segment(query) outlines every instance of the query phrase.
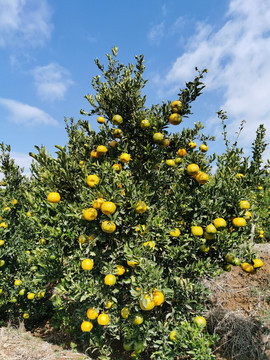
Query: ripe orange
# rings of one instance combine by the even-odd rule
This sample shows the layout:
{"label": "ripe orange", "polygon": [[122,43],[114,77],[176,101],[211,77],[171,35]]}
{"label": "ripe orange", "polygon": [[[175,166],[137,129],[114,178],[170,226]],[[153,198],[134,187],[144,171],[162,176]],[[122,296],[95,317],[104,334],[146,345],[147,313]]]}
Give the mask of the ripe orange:
{"label": "ripe orange", "polygon": [[247,211],[246,211],[243,217],[247,220],[250,220],[252,216],[251,212]]}
{"label": "ripe orange", "polygon": [[100,116],[97,118],[97,122],[100,124],[103,124],[105,121],[104,117]]}
{"label": "ripe orange", "polygon": [[189,146],[190,149],[192,149],[196,148],[197,144],[195,142],[191,141],[188,146]]}
{"label": "ripe orange", "polygon": [[113,135],[116,139],[117,138],[121,139],[123,135],[123,133],[121,129],[115,129],[113,133]]}
{"label": "ripe orange", "polygon": [[116,277],[112,274],[109,274],[105,276],[104,283],[109,286],[111,286],[115,285],[116,281]]}
{"label": "ripe orange", "polygon": [[143,246],[147,247],[147,246],[151,249],[155,247],[155,243],[151,241],[146,241],[148,242],[144,242],[143,245]]}
{"label": "ripe orange", "polygon": [[198,325],[200,328],[204,328],[206,325],[206,319],[204,317],[200,316],[196,316],[193,321],[194,321],[194,323]]}
{"label": "ripe orange", "polygon": [[83,210],[83,219],[90,221],[92,221],[96,219],[98,214],[96,209],[94,208],[91,208]]}
{"label": "ripe orange", "polygon": [[114,140],[112,141],[111,141],[109,145],[114,148],[118,143],[118,142]]}
{"label": "ripe orange", "polygon": [[220,218],[216,218],[214,221],[214,225],[217,229],[220,228],[225,228],[227,225],[226,221],[224,220],[226,219]]}
{"label": "ripe orange", "polygon": [[170,159],[166,160],[166,165],[170,167],[174,167],[175,165],[175,161],[173,159]]}
{"label": "ripe orange", "polygon": [[160,306],[164,301],[164,294],[160,291],[155,290],[153,293],[153,300],[156,306]]}
{"label": "ripe orange", "polygon": [[92,204],[93,208],[96,209],[100,209],[102,204],[104,203],[104,199],[103,198],[99,198],[95,200],[94,200]]}
{"label": "ripe orange", "polygon": [[195,236],[202,236],[203,234],[203,228],[199,226],[192,226],[191,229],[192,234]]}
{"label": "ripe orange", "polygon": [[171,105],[172,111],[173,113],[177,113],[181,111],[183,107],[183,105],[182,101],[178,100],[176,100],[172,102]]}
{"label": "ripe orange", "polygon": [[130,313],[130,311],[128,307],[125,307],[121,309],[121,316],[125,319],[127,319]]}
{"label": "ripe orange", "polygon": [[100,155],[105,155],[107,151],[107,150],[106,146],[101,145],[99,146],[98,146],[96,150],[99,156]]}
{"label": "ripe orange", "polygon": [[98,324],[103,326],[108,325],[109,321],[109,315],[105,314],[106,313],[102,313],[98,316],[97,320]]}
{"label": "ripe orange", "polygon": [[130,155],[126,153],[122,153],[120,156],[120,161],[124,163],[128,163],[130,160]]}
{"label": "ripe orange", "polygon": [[177,335],[175,330],[172,330],[170,333],[169,337],[171,341],[175,341],[177,337],[176,335]]}
{"label": "ripe orange", "polygon": [[103,202],[101,206],[101,209],[102,213],[106,215],[110,215],[114,213],[116,209],[116,205],[112,202]]}
{"label": "ripe orange", "polygon": [[107,300],[105,304],[105,306],[108,310],[109,309],[114,305],[114,302],[111,300]]}
{"label": "ripe orange", "polygon": [[0,246],[4,245],[5,241],[4,240],[0,240]]}
{"label": "ripe orange", "polygon": [[205,231],[209,234],[215,234],[217,231],[216,227],[212,224],[210,224],[206,227]]}
{"label": "ripe orange", "polygon": [[35,296],[35,294],[33,293],[28,293],[27,297],[29,300],[33,300]]}
{"label": "ripe orange", "polygon": [[238,179],[244,178],[244,175],[242,173],[238,173],[234,176]]}
{"label": "ripe orange", "polygon": [[135,205],[135,211],[140,214],[144,213],[147,209],[147,206],[145,202],[143,201],[138,201]]}
{"label": "ripe orange", "polygon": [[102,221],[101,227],[102,231],[106,233],[112,233],[116,230],[116,226],[114,222],[108,221],[104,221],[103,223]]}
{"label": "ripe orange", "polygon": [[263,265],[263,261],[260,259],[253,259],[253,265],[254,269],[258,269],[262,267]]}
{"label": "ripe orange", "polygon": [[150,127],[150,123],[148,119],[145,119],[141,121],[140,126],[142,129],[146,129]]}
{"label": "ripe orange", "polygon": [[170,143],[169,139],[164,139],[162,142],[162,146],[163,148],[167,148],[170,144]]}
{"label": "ripe orange", "polygon": [[209,180],[209,178],[207,174],[203,172],[199,172],[196,176],[196,178],[195,178],[198,183],[200,184],[204,184],[208,182]]}
{"label": "ripe orange", "polygon": [[138,314],[138,315],[135,316],[133,320],[133,324],[135,325],[139,325],[143,323],[143,317],[142,316]]}
{"label": "ripe orange", "polygon": [[16,205],[18,203],[17,199],[13,199],[11,203],[13,204],[11,205]]}
{"label": "ripe orange", "polygon": [[202,146],[201,144],[199,148],[200,150],[200,151],[204,153],[208,151],[208,146],[206,144],[202,144]]}
{"label": "ripe orange", "polygon": [[23,316],[24,319],[29,319],[30,315],[28,313],[24,313]]}
{"label": "ripe orange", "polygon": [[244,262],[246,263],[242,263],[241,266],[244,271],[248,273],[254,274],[255,272],[254,268],[251,264]]}
{"label": "ripe orange", "polygon": [[97,175],[88,175],[87,179],[86,180],[87,184],[92,188],[99,184],[100,179],[99,178]]}
{"label": "ripe orange", "polygon": [[94,264],[93,260],[89,259],[84,259],[81,264],[82,269],[88,271],[92,270]]}
{"label": "ripe orange", "polygon": [[113,167],[113,169],[117,172],[121,171],[122,167],[122,165],[120,164],[114,164]]}
{"label": "ripe orange", "polygon": [[125,272],[125,267],[121,265],[117,265],[116,270],[116,272],[117,270],[116,275],[120,276],[124,274]]}
{"label": "ripe orange", "polygon": [[187,153],[186,149],[182,148],[183,149],[179,149],[177,152],[177,154],[181,157],[183,157],[187,155]]}
{"label": "ripe orange", "polygon": [[96,150],[92,150],[90,154],[91,157],[94,158],[99,158],[99,155],[97,151]]}
{"label": "ripe orange", "polygon": [[48,194],[47,198],[48,202],[53,203],[58,203],[60,200],[60,194],[56,192],[52,192]]}
{"label": "ripe orange", "polygon": [[134,268],[137,263],[138,265],[138,261],[136,260],[127,260],[127,265]]}
{"label": "ripe orange", "polygon": [[119,125],[122,124],[123,120],[122,116],[117,114],[118,115],[114,115],[112,119],[112,123],[115,125]]}
{"label": "ripe orange", "polygon": [[92,330],[93,326],[93,324],[91,322],[87,321],[83,321],[81,325],[81,330],[84,332],[90,332]]}
{"label": "ripe orange", "polygon": [[187,172],[188,174],[193,176],[194,175],[198,173],[199,171],[199,166],[196,164],[191,164],[187,166]]}
{"label": "ripe orange", "polygon": [[241,209],[246,209],[247,211],[250,207],[250,203],[249,202],[245,200],[241,200],[239,204],[239,205]]}
{"label": "ripe orange", "polygon": [[181,123],[182,121],[182,119],[181,115],[177,113],[173,113],[171,116],[170,114],[169,121],[172,125],[177,125]]}
{"label": "ripe orange", "polygon": [[155,306],[155,302],[151,299],[151,295],[147,294],[143,296],[139,302],[140,308],[145,311],[149,311],[152,310]]}
{"label": "ripe orange", "polygon": [[89,308],[87,311],[87,317],[91,320],[95,320],[98,316],[98,311],[94,308]]}
{"label": "ripe orange", "polygon": [[14,285],[16,286],[20,286],[22,283],[22,281],[17,279],[17,280],[14,281]]}
{"label": "ripe orange", "polygon": [[235,227],[242,227],[246,226],[246,221],[245,219],[241,217],[236,217],[238,218],[233,218],[232,222]]}
{"label": "ripe orange", "polygon": [[178,228],[174,228],[174,229],[169,231],[170,236],[175,237],[179,237],[180,233],[180,230]]}
{"label": "ripe orange", "polygon": [[164,137],[165,136],[161,133],[154,133],[153,138],[154,142],[159,143],[161,143],[163,141]]}

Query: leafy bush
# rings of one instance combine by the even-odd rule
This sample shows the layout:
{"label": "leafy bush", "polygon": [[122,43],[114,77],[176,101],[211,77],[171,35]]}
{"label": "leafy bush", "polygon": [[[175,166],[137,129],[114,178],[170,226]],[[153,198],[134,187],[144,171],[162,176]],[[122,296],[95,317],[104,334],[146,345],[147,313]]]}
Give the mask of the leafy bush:
{"label": "leafy bush", "polygon": [[[95,61],[101,74],[93,78],[92,85],[96,94],[86,96],[92,109],[88,112],[81,110],[83,116],[98,117],[99,132],[92,130],[89,121],[84,119],[66,121],[68,143],[64,146],[56,145],[57,150],[54,158],[42,147],[36,146],[36,153],[30,153],[34,160],[31,169],[31,178],[26,180],[9,156],[9,148],[2,145],[1,169],[4,175],[0,196],[4,204],[0,214],[4,223],[0,230],[4,242],[0,249],[0,302],[2,319],[23,317],[30,323],[42,316],[48,316],[56,329],[64,329],[80,340],[88,342],[91,349],[96,350],[109,360],[114,341],[120,340],[136,359],[143,352],[154,358],[172,359],[176,356],[188,355],[191,359],[213,359],[212,348],[215,339],[192,322],[195,316],[204,314],[207,293],[200,281],[203,276],[213,276],[238,258],[242,261],[251,261],[254,255],[249,246],[251,223],[246,214],[248,208],[241,208],[240,200],[249,201],[254,209],[251,187],[263,177],[260,159],[264,149],[262,131],[260,141],[255,143],[253,161],[249,164],[236,143],[230,148],[225,129],[226,113],[218,112],[224,124],[224,136],[227,152],[217,157],[217,174],[211,174],[211,166],[217,155],[207,156],[208,145],[214,138],[201,133],[203,125],[198,123],[176,132],[171,132],[170,124],[186,122],[191,113],[191,104],[201,93],[204,87],[202,80],[206,70],[201,72],[179,92],[176,101],[168,101],[147,109],[142,91],[145,86],[143,56],[136,57],[136,63],[125,66],[117,61],[117,48],[112,48],[112,54],[107,54],[108,68]],[[176,331],[176,337],[172,342],[170,332]],[[196,142],[202,143],[198,151]]]}

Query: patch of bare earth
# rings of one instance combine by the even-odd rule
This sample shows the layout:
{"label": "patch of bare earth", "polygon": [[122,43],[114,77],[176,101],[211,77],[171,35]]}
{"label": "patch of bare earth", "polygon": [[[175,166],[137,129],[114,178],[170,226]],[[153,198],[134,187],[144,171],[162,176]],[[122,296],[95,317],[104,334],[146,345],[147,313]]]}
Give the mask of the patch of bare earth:
{"label": "patch of bare earth", "polygon": [[208,331],[219,335],[220,339],[218,346],[216,350],[217,359],[222,360],[263,360],[270,359],[270,256],[268,246],[261,246],[257,249],[260,257],[265,265],[254,274],[245,273],[240,266],[233,266],[231,272],[225,273],[205,284],[211,289],[212,294],[209,300],[209,311],[207,319],[208,327]]}
{"label": "patch of bare earth", "polygon": [[34,336],[30,333],[25,331],[24,327],[22,324],[19,329],[17,329],[10,327],[4,328],[0,328],[0,359],[3,360],[85,360],[90,358],[83,354],[81,354],[68,350],[64,350],[60,346],[54,345]]}

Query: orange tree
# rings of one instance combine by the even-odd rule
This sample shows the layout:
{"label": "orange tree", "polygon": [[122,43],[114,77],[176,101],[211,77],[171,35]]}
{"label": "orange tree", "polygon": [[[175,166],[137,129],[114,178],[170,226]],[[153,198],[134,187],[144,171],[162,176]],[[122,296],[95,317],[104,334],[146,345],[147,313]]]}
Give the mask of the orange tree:
{"label": "orange tree", "polygon": [[[224,155],[219,158],[217,176],[211,176],[211,164],[216,157],[207,155],[208,143],[214,139],[201,133],[203,125],[199,122],[173,133],[169,131],[172,127],[186,122],[191,113],[191,104],[201,93],[204,86],[202,79],[206,70],[201,72],[179,92],[177,99],[147,108],[142,91],[145,86],[143,56],[136,57],[136,63],[125,66],[117,61],[117,48],[112,48],[112,54],[107,54],[108,64],[107,69],[96,59],[96,65],[102,74],[93,78],[92,85],[96,94],[86,96],[92,109],[88,112],[81,110],[82,115],[89,116],[100,124],[99,131],[92,130],[90,121],[83,119],[66,121],[68,143],[64,146],[56,145],[57,151],[54,157],[42,147],[36,147],[37,152],[30,154],[35,160],[31,168],[31,180],[21,180],[12,193],[8,186],[1,191],[1,199],[19,197],[16,215],[10,216],[2,210],[3,219],[7,219],[8,227],[1,228],[4,245],[0,246],[1,276],[0,280],[2,313],[23,316],[30,323],[40,314],[49,313],[54,328],[62,328],[83,340],[87,340],[92,350],[98,350],[100,359],[110,359],[113,343],[119,340],[134,359],[144,353],[153,358],[171,359],[188,355],[193,359],[213,359],[212,346],[215,338],[206,332],[203,301],[207,294],[200,280],[203,276],[213,276],[225,266],[238,265],[240,261],[252,261],[253,254],[247,245],[251,224],[246,213],[251,202],[242,178],[235,175],[239,172],[239,160],[230,165],[226,164],[230,156]],[[16,256],[11,252],[16,240]],[[5,176],[7,183],[16,176]]]}

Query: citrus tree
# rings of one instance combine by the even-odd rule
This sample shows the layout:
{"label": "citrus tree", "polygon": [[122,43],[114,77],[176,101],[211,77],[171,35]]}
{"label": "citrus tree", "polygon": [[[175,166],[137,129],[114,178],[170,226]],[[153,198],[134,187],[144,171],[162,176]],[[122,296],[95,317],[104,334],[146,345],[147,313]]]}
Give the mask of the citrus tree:
{"label": "citrus tree", "polygon": [[[8,149],[2,148],[2,168],[5,178],[1,193],[1,200],[6,203],[1,215],[5,225],[0,228],[4,243],[0,247],[1,294],[0,303],[4,316],[23,316],[30,324],[41,315],[49,314],[51,323],[57,329],[61,328],[83,341],[87,341],[92,351],[96,350],[100,359],[110,359],[113,347],[120,342],[132,358],[139,358],[142,353],[149,358],[172,359],[185,356],[195,359],[215,359],[211,348],[216,338],[207,333],[204,302],[207,293],[200,280],[205,276],[214,276],[224,268],[228,271],[232,265],[241,265],[245,271],[253,273],[263,265],[257,261],[249,246],[252,214],[252,200],[243,171],[244,166],[248,174],[249,164],[239,149],[227,147],[226,153],[218,157],[216,175],[211,174],[211,165],[217,156],[207,154],[208,146],[215,139],[202,133],[203,125],[199,122],[192,125],[188,123],[191,112],[191,105],[202,92],[204,85],[202,80],[206,70],[200,71],[193,81],[187,82],[176,98],[158,105],[146,106],[146,96],[142,94],[145,85],[143,56],[137,56],[135,64],[122,65],[117,59],[117,48],[113,48],[111,54],[107,54],[107,68],[96,59],[96,64],[101,74],[93,78],[94,95],[86,95],[91,110],[81,110],[82,119],[66,121],[68,141],[65,146],[56,145],[57,150],[55,156],[50,155],[45,148],[36,146],[36,152],[30,153],[34,160],[31,169],[31,180],[25,179],[9,158]],[[14,171],[10,176],[6,170],[4,158]],[[99,131],[92,130],[91,121],[100,123]],[[14,199],[18,202],[9,210],[4,210]],[[181,132],[171,131],[177,125]],[[17,176],[19,183],[11,188]]]}

